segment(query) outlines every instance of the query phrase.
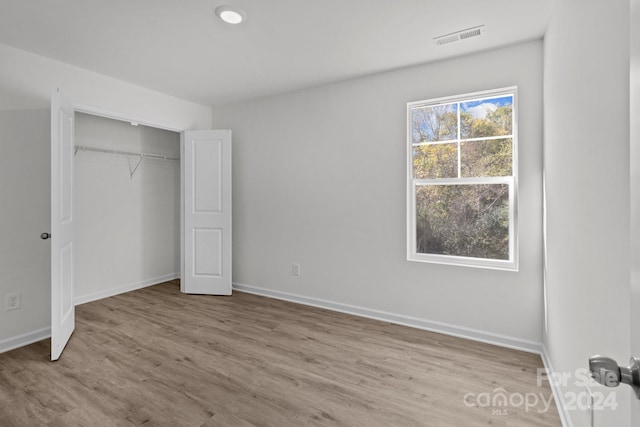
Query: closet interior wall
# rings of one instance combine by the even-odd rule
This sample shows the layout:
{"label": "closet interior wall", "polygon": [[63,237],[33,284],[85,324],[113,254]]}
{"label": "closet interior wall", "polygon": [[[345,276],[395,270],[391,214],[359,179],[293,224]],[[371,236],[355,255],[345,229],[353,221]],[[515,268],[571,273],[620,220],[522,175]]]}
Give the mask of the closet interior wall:
{"label": "closet interior wall", "polygon": [[76,151],[74,162],[74,205],[75,225],[74,258],[75,300],[76,304],[95,300],[179,277],[180,266],[179,189],[179,162],[180,150],[178,133],[76,112],[75,141],[76,146],[139,153],[152,153],[167,157],[167,159],[144,158],[132,175],[131,171],[137,166],[141,157],[84,150]]}

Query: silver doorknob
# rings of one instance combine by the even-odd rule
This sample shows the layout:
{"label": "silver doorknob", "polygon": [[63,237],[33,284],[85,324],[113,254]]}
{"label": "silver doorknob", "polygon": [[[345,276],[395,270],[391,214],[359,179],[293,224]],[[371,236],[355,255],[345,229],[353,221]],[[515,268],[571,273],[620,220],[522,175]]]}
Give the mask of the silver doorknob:
{"label": "silver doorknob", "polygon": [[592,378],[597,382],[608,387],[615,387],[622,383],[630,385],[633,388],[637,398],[640,399],[640,358],[631,357],[630,362],[630,366],[626,367],[619,366],[615,360],[606,356],[596,355],[589,358],[589,366]]}

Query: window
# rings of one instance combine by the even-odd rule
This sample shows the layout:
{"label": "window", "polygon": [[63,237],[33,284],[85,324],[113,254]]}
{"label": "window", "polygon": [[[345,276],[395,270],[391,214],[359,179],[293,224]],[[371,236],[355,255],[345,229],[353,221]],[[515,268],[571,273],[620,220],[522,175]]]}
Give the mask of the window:
{"label": "window", "polygon": [[516,87],[452,97],[408,103],[408,260],[517,270],[516,213],[516,160],[517,156]]}

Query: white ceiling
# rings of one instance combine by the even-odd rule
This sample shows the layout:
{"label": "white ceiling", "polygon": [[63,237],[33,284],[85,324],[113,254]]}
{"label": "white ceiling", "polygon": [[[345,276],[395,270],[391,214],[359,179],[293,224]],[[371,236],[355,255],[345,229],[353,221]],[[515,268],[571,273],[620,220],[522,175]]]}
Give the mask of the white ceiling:
{"label": "white ceiling", "polygon": [[[436,60],[541,37],[551,16],[552,0],[42,0],[0,0],[0,43],[55,59],[122,80],[202,104],[214,106]],[[485,34],[480,37],[438,47],[433,42],[434,37],[479,25],[485,25]],[[238,5],[246,12],[248,20],[239,26],[226,25],[214,15],[214,8],[224,4]]]}

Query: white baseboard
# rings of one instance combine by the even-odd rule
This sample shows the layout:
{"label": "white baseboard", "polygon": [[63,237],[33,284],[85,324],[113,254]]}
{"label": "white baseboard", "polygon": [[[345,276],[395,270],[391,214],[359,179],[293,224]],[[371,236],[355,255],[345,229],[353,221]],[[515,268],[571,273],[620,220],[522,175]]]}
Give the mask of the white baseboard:
{"label": "white baseboard", "polygon": [[81,296],[75,296],[74,301],[75,305],[78,305],[94,301],[124,293],[140,289],[157,284],[180,278],[180,273],[173,273],[165,275],[119,287],[105,290],[87,295]]}
{"label": "white baseboard", "polygon": [[302,304],[330,310],[416,328],[477,341],[537,354],[541,354],[541,343],[522,339],[444,323],[435,321],[382,311],[309,297],[242,284],[234,283],[233,289],[239,291]]}
{"label": "white baseboard", "polygon": [[[550,388],[551,388],[563,427],[573,427],[573,423],[565,402],[564,395],[559,385],[554,381],[549,381]],[[547,372],[547,376],[550,377],[555,373],[545,345],[542,343],[540,354],[545,368]]]}
{"label": "white baseboard", "polygon": [[0,353],[2,353],[37,342],[46,339],[50,338],[51,334],[51,329],[48,327],[31,332],[17,336],[13,337],[0,341]]}

